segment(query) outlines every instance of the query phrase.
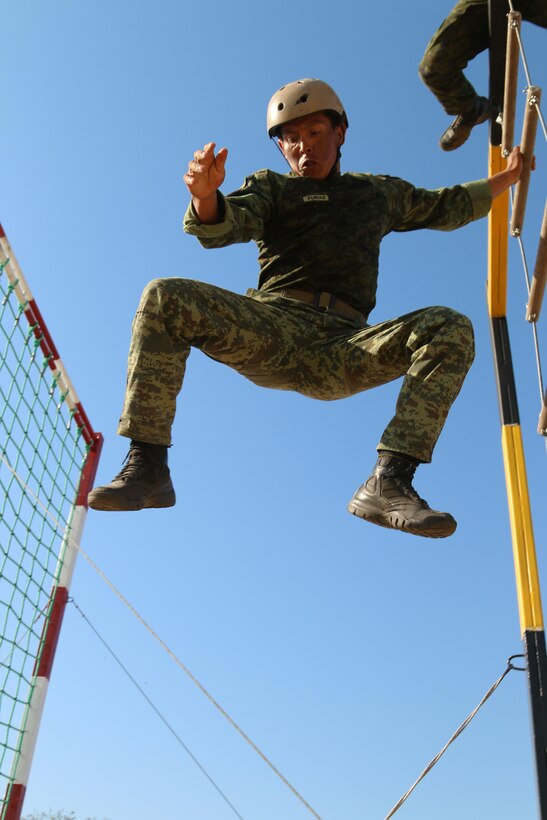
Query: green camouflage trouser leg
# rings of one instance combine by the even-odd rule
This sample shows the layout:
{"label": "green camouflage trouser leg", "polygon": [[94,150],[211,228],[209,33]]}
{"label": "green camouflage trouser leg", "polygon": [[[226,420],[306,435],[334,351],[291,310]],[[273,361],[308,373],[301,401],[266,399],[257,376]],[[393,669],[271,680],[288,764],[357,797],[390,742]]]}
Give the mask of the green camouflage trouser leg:
{"label": "green camouflage trouser leg", "polygon": [[473,330],[468,318],[446,307],[430,307],[378,325],[362,327],[360,323],[279,295],[251,290],[245,296],[190,279],[155,279],[145,288],[133,325],[125,402],[118,430],[119,435],[158,444],[170,444],[177,396],[181,388],[190,347],[197,347],[214,360],[227,364],[259,386],[296,391],[315,399],[330,400],[346,397],[405,376],[394,415],[384,432],[378,448],[405,453],[427,463],[451,405],[459,391],[474,356]]}
{"label": "green camouflage trouser leg", "polygon": [[[426,85],[437,98],[447,113],[452,115],[461,114],[465,116],[473,113],[477,94],[471,83],[467,80],[463,72],[469,61],[490,46],[488,0],[459,0],[429,42],[419,67],[419,74]],[[545,28],[547,27],[547,3],[543,0],[520,0],[513,5],[522,14],[523,19]]]}
{"label": "green camouflage trouser leg", "polygon": [[419,73],[422,80],[437,98],[447,113],[453,115],[471,115],[474,111],[477,94],[474,88],[464,75],[463,70],[470,60],[489,47],[488,0],[460,0],[453,9],[430,40],[419,67]]}

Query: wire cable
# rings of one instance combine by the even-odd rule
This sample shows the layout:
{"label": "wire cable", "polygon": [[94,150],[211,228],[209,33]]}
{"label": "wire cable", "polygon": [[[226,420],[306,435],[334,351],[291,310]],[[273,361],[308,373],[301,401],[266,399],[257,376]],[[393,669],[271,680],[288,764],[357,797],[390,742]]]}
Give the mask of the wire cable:
{"label": "wire cable", "polygon": [[[539,344],[539,337],[537,329],[537,324],[534,320],[532,323],[537,372],[540,396],[540,402],[543,402],[544,392],[543,380]],[[519,246],[522,262],[528,298],[530,297],[531,286],[529,268],[526,254],[521,234],[515,234]],[[513,205],[514,195],[513,187],[510,187],[510,195],[511,205]]]}
{"label": "wire cable", "polygon": [[466,728],[481,708],[495,691],[510,671],[514,669],[520,671],[524,671],[522,668],[514,666],[511,661],[516,657],[523,657],[520,655],[512,655],[507,662],[507,667],[503,673],[485,694],[477,706],[473,711],[458,728],[438,754],[429,763],[414,783],[385,817],[385,820],[389,820],[401,807],[418,785],[432,769],[444,754],[449,747]]}
{"label": "wire cable", "polygon": [[[545,400],[544,384],[539,345],[539,338],[537,328],[537,321],[532,321],[532,327],[533,339],[536,363],[536,367],[540,394],[540,402],[542,406]],[[515,31],[517,37],[520,55],[527,82],[527,87],[523,90],[526,91],[533,86],[531,75],[524,46],[519,28],[517,27]],[[529,269],[521,233],[520,231],[514,234],[518,241],[525,276],[528,298],[530,297],[530,291],[531,287]],[[541,124],[545,140],[547,143],[547,126],[539,102],[536,98],[533,103],[537,111],[539,121]],[[514,200],[514,191],[512,186],[510,192],[511,205],[513,208]],[[508,0],[508,5],[511,12],[515,11],[512,0]],[[547,437],[545,443],[547,449]]]}
{"label": "wire cable", "polygon": [[[519,46],[519,49],[523,66],[527,81],[528,87],[532,85],[531,79],[531,75],[529,69],[527,60],[519,29],[517,27],[515,30]],[[508,0],[509,9],[512,13],[519,10],[515,9],[513,5],[512,0]]]}
{"label": "wire cable", "polygon": [[183,741],[136,680],[111,647],[99,632],[81,608],[76,602],[74,598],[70,597],[68,602],[72,604],[86,623],[142,696],[178,742],[224,800],[234,813],[241,820],[245,820],[224,793]]}
{"label": "wire cable", "polygon": [[[122,602],[176,664],[191,680],[212,704],[261,758],[283,783],[317,820],[321,820],[320,816],[244,731],[183,663],[145,620],[85,551],[78,542],[69,535],[67,540],[85,559],[100,577]],[[0,459],[10,471],[23,488],[42,509],[60,531],[65,532],[62,526],[13,468],[3,453],[0,451]]]}

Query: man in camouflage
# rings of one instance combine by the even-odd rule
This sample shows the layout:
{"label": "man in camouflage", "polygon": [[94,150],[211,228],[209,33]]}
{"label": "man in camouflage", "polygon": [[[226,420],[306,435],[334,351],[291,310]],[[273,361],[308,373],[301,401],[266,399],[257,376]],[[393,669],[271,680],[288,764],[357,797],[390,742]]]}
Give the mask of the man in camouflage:
{"label": "man in camouflage", "polygon": [[474,356],[473,333],[469,319],[447,307],[430,307],[372,326],[367,319],[375,305],[380,241],[389,231],[407,231],[419,228],[454,229],[488,213],[492,199],[520,177],[522,161],[518,148],[509,158],[507,170],[489,179],[434,191],[419,189],[398,178],[340,172],[340,150],[349,122],[339,98],[325,82],[307,79],[285,85],[271,98],[267,120],[268,134],[276,139],[292,171],[287,175],[265,170],[250,175],[240,189],[225,197],[220,192],[228,150],[210,143],[195,153],[184,179],[192,197],[184,222],[185,231],[198,237],[203,246],[210,249],[252,240],[258,245],[260,270],[258,288],[241,295],[204,283],[179,278],[155,279],[145,289],[133,325],[125,401],[118,432],[132,440],[126,465],[112,482],[89,493],[90,507],[103,510],[131,510],[174,505],[175,497],[166,460],[176,403],[191,346],[232,367],[259,386],[296,391],[319,400],[339,399],[404,376],[396,410],[378,445],[379,459],[370,478],[355,492],[348,511],[373,523],[431,537],[449,536],[457,526],[451,514],[431,510],[411,486],[417,464],[431,461],[433,448]]}
{"label": "man in camouflage", "polygon": [[[459,0],[430,40],[419,67],[419,73],[423,81],[436,97],[448,114],[457,116],[440,138],[439,145],[445,151],[455,150],[467,140],[474,126],[486,121],[490,115],[489,99],[479,96],[463,72],[469,61],[489,47],[490,36],[488,0]],[[514,6],[522,15],[523,19],[547,29],[547,0],[515,0]]]}

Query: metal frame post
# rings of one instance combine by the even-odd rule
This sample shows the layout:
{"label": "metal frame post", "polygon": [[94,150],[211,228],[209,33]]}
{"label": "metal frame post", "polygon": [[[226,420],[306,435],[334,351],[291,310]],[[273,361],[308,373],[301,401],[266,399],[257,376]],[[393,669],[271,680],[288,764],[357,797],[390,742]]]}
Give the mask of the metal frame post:
{"label": "metal frame post", "polygon": [[[507,247],[509,231],[508,194],[496,199],[489,217],[489,263],[487,292],[502,430],[502,444],[512,538],[519,614],[527,668],[540,816],[541,820],[547,820],[547,659],[542,607],[520,424],[506,313],[507,265]],[[502,137],[500,125],[496,118],[499,110],[503,113],[503,92],[505,71],[508,5],[506,0],[489,0],[490,36],[490,98],[493,105],[492,123],[490,131],[489,174],[494,174],[504,167],[501,145]]]}

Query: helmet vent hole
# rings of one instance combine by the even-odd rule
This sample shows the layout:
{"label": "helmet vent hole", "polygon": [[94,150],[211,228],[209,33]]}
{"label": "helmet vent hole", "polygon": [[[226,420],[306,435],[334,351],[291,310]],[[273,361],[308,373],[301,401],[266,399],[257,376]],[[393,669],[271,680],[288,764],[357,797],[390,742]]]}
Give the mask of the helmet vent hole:
{"label": "helmet vent hole", "polygon": [[279,111],[281,111],[285,108],[284,103],[280,102],[277,107],[278,112]]}
{"label": "helmet vent hole", "polygon": [[307,103],[308,97],[309,96],[307,93],[302,95],[301,96],[296,102],[296,105],[305,103],[306,101]]}

